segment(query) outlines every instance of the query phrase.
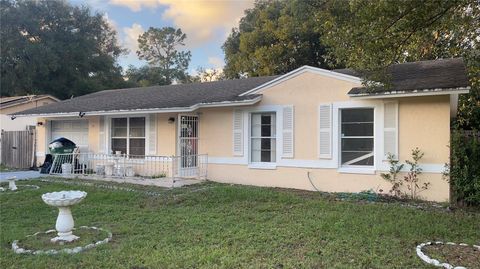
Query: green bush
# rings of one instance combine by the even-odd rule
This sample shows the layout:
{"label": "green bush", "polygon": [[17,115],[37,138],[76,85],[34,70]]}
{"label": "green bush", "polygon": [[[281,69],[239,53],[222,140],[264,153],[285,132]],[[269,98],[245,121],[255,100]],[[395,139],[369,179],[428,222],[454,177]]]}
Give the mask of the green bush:
{"label": "green bush", "polygon": [[451,137],[451,162],[448,173],[453,197],[453,201],[462,204],[478,206],[480,205],[480,134],[474,131],[470,132],[454,130]]}

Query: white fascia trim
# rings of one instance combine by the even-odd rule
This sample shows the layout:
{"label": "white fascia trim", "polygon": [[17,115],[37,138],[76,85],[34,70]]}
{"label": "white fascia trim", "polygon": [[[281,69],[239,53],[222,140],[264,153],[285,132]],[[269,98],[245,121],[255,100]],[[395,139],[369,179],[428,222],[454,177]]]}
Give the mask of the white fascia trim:
{"label": "white fascia trim", "polygon": [[[431,163],[429,164],[419,164],[419,166],[422,170],[422,173],[437,173],[435,174],[443,173],[445,170],[445,164],[439,164]],[[389,172],[390,167],[388,163],[388,162],[385,161],[379,166],[378,171],[381,172]],[[402,172],[409,172],[409,167],[405,162],[404,164],[403,162],[404,166],[401,171]]]}
{"label": "white fascia trim", "polygon": [[359,174],[368,174],[372,175],[376,173],[376,171],[374,167],[365,166],[367,167],[365,167],[354,166],[350,167],[341,167],[338,169],[336,170],[340,173]]}
{"label": "white fascia trim", "polygon": [[401,91],[397,91],[376,95],[360,94],[362,95],[348,95],[352,98],[357,99],[382,99],[387,98],[408,97],[431,96],[443,95],[458,94],[462,94],[469,93],[470,87],[463,87],[462,88],[442,89],[440,89],[418,90],[410,92]]}
{"label": "white fascia trim", "polygon": [[243,96],[251,94],[258,94],[266,89],[276,85],[301,74],[308,72],[342,80],[356,83],[360,83],[363,81],[358,77],[352,76],[316,67],[309,66],[305,65],[292,71],[277,78],[267,82],[239,95],[239,96]]}
{"label": "white fascia trim", "polygon": [[[85,116],[117,115],[134,114],[159,113],[184,113],[193,112],[198,109],[203,108],[225,107],[234,106],[246,106],[255,104],[259,102],[262,98],[262,96],[258,96],[255,98],[250,100],[236,101],[215,102],[211,103],[202,103],[187,107],[162,108],[154,109],[144,109],[126,110],[104,111],[98,111],[86,112]],[[46,118],[53,117],[66,117],[79,116],[79,112],[69,112],[65,113],[59,113],[37,114],[13,115],[8,116],[23,117],[42,117]]]}

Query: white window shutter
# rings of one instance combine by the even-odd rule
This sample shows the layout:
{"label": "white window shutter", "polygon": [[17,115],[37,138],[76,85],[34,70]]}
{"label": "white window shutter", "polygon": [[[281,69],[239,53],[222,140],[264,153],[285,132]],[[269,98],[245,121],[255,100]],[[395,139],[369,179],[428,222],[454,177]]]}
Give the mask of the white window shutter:
{"label": "white window shutter", "polygon": [[150,114],[149,117],[149,125],[148,144],[148,154],[151,155],[156,155],[157,153],[157,119],[156,114]]}
{"label": "white window shutter", "polygon": [[106,130],[105,132],[106,127],[105,120],[105,116],[100,116],[99,119],[99,145],[98,152],[101,153],[107,153],[106,150]]}
{"label": "white window shutter", "polygon": [[332,104],[323,104],[319,106],[319,158],[326,159],[331,159],[332,157]]}
{"label": "white window shutter", "polygon": [[243,115],[242,111],[238,110],[234,110],[233,115],[233,155],[238,156],[243,156]]}
{"label": "white window shutter", "polygon": [[384,140],[384,158],[386,159],[389,153],[393,154],[398,159],[398,102],[385,102],[384,105],[384,128],[383,132]]}
{"label": "white window shutter", "polygon": [[287,158],[293,158],[294,156],[294,108],[292,105],[288,105],[283,107],[283,130],[282,128],[283,139],[282,143],[283,147],[282,157]]}

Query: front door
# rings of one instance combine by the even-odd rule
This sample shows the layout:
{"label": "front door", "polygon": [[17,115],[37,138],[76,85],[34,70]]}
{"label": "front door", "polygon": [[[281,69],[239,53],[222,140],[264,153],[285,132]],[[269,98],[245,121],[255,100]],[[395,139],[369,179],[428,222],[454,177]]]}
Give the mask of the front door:
{"label": "front door", "polygon": [[179,176],[195,176],[197,168],[198,156],[198,116],[186,115],[179,115],[179,128],[178,132],[179,136],[178,143],[179,141],[178,151],[179,149]]}

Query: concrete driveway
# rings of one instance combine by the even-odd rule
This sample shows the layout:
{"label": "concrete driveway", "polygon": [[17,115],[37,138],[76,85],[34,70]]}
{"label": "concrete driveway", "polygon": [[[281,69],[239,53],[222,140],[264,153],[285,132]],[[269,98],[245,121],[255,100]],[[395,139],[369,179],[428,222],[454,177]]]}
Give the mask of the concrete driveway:
{"label": "concrete driveway", "polygon": [[14,176],[18,178],[17,179],[21,180],[22,179],[31,179],[38,178],[42,176],[38,171],[28,170],[30,171],[20,171],[4,172],[0,172],[0,181],[5,181],[9,178]]}

